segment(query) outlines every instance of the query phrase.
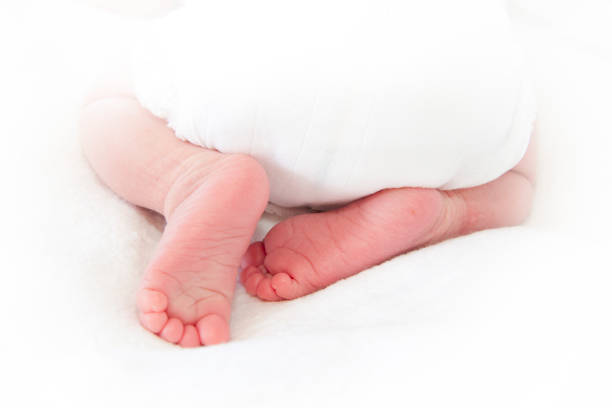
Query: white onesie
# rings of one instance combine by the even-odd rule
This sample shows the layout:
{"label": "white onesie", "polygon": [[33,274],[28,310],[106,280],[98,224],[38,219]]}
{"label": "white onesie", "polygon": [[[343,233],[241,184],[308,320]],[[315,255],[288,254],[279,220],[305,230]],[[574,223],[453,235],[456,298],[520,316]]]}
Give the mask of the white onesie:
{"label": "white onesie", "polygon": [[323,207],[342,204],[386,188],[413,186],[449,189],[469,187],[492,181],[517,164],[527,148],[535,116],[535,104],[523,66],[520,49],[514,41],[502,2],[489,0],[308,0],[199,0],[142,27],[142,37],[134,48],[133,71],[136,94],[142,104],[156,115],[166,119],[179,138],[201,146],[227,153],[246,153],[257,159],[267,171],[271,187],[270,202],[283,207]]}

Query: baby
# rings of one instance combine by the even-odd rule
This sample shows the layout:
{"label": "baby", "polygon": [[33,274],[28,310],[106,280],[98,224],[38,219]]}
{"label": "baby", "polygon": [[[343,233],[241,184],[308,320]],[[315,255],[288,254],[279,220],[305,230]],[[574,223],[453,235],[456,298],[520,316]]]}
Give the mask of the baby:
{"label": "baby", "polygon": [[[520,224],[530,213],[534,179],[534,152],[530,138],[534,113],[517,54],[499,4],[488,1],[431,0],[425,5],[387,0],[342,2],[330,1],[296,5],[291,2],[226,0],[221,4],[193,3],[148,27],[136,53],[129,78],[99,85],[89,96],[80,116],[80,130],[85,154],[101,180],[126,201],[162,214],[168,224],[144,275],[137,302],[141,325],[165,340],[187,348],[228,342],[230,313],[237,274],[248,293],[265,301],[294,300],[405,252],[479,230]],[[250,243],[257,223],[266,207],[282,211],[283,206],[318,209],[288,218],[276,225],[261,242]]]}

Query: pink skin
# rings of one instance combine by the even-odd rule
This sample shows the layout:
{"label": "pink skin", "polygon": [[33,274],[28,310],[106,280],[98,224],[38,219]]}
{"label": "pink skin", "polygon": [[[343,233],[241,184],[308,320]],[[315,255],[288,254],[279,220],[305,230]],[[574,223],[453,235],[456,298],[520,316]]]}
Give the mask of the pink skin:
{"label": "pink skin", "polygon": [[520,224],[530,213],[533,189],[534,152],[531,148],[515,168],[493,182],[470,189],[443,191],[432,189],[406,188],[383,190],[338,209],[329,212],[295,216],[276,225],[261,242],[252,243],[241,263],[241,281],[249,294],[270,301],[293,299],[313,292],[405,252],[479,230]]}
{"label": "pink skin", "polygon": [[241,269],[241,280],[248,292],[264,300],[292,299],[315,291],[406,251],[479,230],[518,224],[526,218],[530,209],[533,191],[534,154],[531,148],[516,168],[491,183],[470,189],[443,192],[431,189],[405,188],[384,190],[336,210],[323,213],[300,215],[281,222],[270,231],[263,241],[249,245],[254,229],[268,201],[269,188],[267,176],[261,166],[249,156],[224,154],[179,141],[164,122],[149,113],[120,86],[110,91],[103,91],[93,95],[83,108],[80,124],[84,152],[100,179],[128,202],[157,211],[166,218],[167,224],[161,240],[145,272],[137,301],[140,321],[143,327],[167,341],[185,347],[219,344],[230,340],[229,319],[237,272]]}
{"label": "pink skin", "polygon": [[137,301],[141,325],[166,340],[187,347],[222,343],[229,340],[229,321],[234,288],[241,258],[247,249],[257,223],[268,201],[268,182],[264,171],[254,159],[243,155],[226,155],[194,146],[177,139],[163,121],[153,116],[140,106],[135,99],[125,96],[110,96],[91,101],[84,107],[81,117],[81,132],[84,150],[90,162],[100,177],[112,190],[131,203],[151,209],[164,215],[167,223],[163,236],[145,272]]}

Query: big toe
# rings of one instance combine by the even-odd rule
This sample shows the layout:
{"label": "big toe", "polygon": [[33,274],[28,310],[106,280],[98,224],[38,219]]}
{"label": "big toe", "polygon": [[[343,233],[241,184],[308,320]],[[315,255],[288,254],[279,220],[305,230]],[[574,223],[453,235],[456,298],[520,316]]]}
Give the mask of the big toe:
{"label": "big toe", "polygon": [[208,315],[199,320],[197,324],[197,329],[202,345],[213,345],[228,342],[230,337],[228,322],[220,316],[212,313],[212,315]]}
{"label": "big toe", "polygon": [[241,262],[240,269],[243,270],[250,266],[258,266],[263,264],[266,256],[265,246],[264,246],[263,242],[255,242],[250,245],[247,250],[243,257]]}

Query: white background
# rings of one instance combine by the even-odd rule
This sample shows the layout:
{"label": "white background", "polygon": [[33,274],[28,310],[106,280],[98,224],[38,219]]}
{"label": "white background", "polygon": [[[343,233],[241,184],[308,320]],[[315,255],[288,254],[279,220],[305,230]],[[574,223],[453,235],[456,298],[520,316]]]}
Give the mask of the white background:
{"label": "white background", "polygon": [[[3,265],[0,286],[0,405],[5,406],[129,406],[181,404],[192,406],[244,406],[382,405],[384,401],[403,406],[571,406],[612,407],[610,289],[612,141],[612,9],[610,1],[519,0],[508,4],[517,32],[529,58],[540,106],[537,141],[540,148],[538,191],[534,213],[525,227],[476,234],[403,256],[304,299],[280,304],[261,303],[238,290],[232,324],[233,342],[225,346],[180,351],[145,333],[136,322],[132,298],[142,268],[159,235],[159,221],[119,200],[99,184],[82,157],[76,137],[76,115],[83,90],[114,57],[141,17],[158,15],[174,5],[169,1],[0,1],[0,118],[2,123],[0,173],[2,222],[0,252]],[[87,2],[123,14],[123,18],[86,7]]]}

